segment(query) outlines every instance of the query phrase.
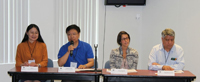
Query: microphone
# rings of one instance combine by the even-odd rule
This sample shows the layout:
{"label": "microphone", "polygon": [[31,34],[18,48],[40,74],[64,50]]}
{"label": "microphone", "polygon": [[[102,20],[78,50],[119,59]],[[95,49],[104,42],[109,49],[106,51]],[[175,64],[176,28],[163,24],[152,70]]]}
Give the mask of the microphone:
{"label": "microphone", "polygon": [[[73,50],[70,51],[70,56],[74,55],[73,54]],[[72,42],[71,40],[70,45],[72,45],[73,47],[74,43],[73,40]]]}
{"label": "microphone", "polygon": [[97,61],[97,50],[98,44],[93,46],[95,47],[95,72],[97,72],[97,64],[98,66]]}

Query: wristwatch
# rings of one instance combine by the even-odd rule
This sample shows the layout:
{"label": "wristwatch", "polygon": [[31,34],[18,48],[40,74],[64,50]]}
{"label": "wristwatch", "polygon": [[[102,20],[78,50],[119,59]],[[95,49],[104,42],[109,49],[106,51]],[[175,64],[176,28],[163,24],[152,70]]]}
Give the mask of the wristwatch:
{"label": "wristwatch", "polygon": [[85,63],[85,68],[87,68],[87,65]]}
{"label": "wristwatch", "polygon": [[39,65],[38,63],[38,67],[41,67],[40,63]]}

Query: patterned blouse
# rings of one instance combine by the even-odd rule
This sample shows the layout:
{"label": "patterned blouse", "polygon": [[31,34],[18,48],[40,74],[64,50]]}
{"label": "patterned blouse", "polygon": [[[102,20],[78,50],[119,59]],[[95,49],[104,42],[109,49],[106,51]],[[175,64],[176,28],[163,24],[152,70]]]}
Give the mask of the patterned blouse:
{"label": "patterned blouse", "polygon": [[123,56],[123,52],[121,46],[120,47],[112,50],[110,56],[110,65],[111,69],[114,68],[118,69],[122,68],[129,69],[137,69],[138,59],[138,54],[137,50],[134,49],[129,47],[127,49],[127,53],[126,58],[124,61],[122,54]]}

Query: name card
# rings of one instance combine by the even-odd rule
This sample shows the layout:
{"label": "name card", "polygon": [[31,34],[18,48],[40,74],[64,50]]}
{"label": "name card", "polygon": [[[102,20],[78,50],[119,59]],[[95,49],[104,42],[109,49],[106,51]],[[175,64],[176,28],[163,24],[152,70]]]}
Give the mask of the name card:
{"label": "name card", "polygon": [[58,70],[58,72],[75,72],[75,68],[73,67],[59,67]]}
{"label": "name card", "polygon": [[173,71],[168,71],[162,70],[158,70],[157,73],[157,75],[162,76],[175,76],[175,72]]}
{"label": "name card", "polygon": [[127,69],[111,69],[111,74],[127,74]]}
{"label": "name card", "polygon": [[21,72],[38,72],[38,67],[26,66],[21,66]]}
{"label": "name card", "polygon": [[182,70],[174,70],[175,73],[184,73],[184,71]]}

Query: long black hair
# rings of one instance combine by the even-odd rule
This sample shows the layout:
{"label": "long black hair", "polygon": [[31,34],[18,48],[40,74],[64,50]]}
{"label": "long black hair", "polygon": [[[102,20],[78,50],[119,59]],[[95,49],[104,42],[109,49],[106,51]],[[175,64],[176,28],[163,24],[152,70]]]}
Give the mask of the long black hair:
{"label": "long black hair", "polygon": [[40,36],[40,31],[38,26],[35,24],[30,24],[27,28],[23,39],[21,43],[27,41],[28,41],[29,38],[27,34],[28,31],[33,28],[36,28],[39,34],[37,41],[41,42],[45,43],[44,42],[41,35]]}

